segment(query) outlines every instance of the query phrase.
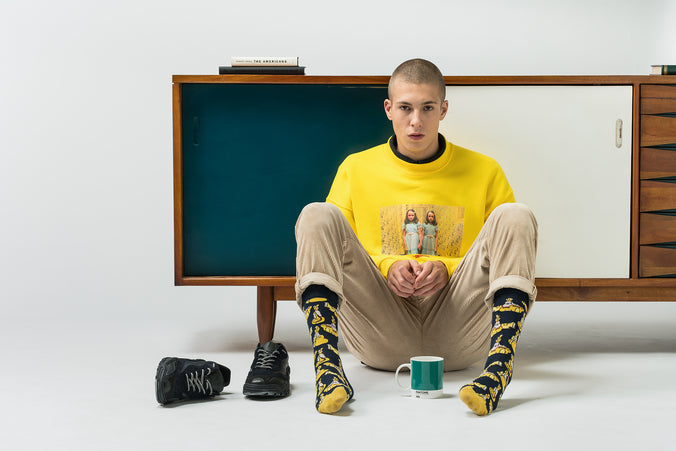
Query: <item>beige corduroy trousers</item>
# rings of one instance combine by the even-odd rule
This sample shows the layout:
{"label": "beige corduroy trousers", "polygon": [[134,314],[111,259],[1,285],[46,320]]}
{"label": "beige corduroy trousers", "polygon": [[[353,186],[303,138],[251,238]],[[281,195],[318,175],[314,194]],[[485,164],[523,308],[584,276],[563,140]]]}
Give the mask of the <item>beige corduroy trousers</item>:
{"label": "beige corduroy trousers", "polygon": [[528,294],[532,303],[536,297],[534,276],[537,242],[537,222],[531,210],[523,204],[511,203],[501,205],[492,212],[476,239],[444,288],[432,296],[403,298],[393,293],[383,276],[363,247],[342,213],[336,206],[328,203],[312,203],[303,208],[296,225],[297,253],[297,269],[296,296],[300,306],[302,292],[311,284],[323,285],[337,294],[339,299],[339,326],[348,350],[362,362],[374,368],[392,370],[415,355],[434,355],[443,357],[446,371],[465,368],[487,356],[489,349],[493,295],[502,288],[515,288]]}

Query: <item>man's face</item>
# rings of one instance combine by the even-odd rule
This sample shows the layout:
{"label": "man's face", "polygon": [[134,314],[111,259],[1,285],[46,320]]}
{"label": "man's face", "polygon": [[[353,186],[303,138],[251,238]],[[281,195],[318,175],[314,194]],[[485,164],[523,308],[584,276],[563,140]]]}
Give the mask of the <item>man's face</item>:
{"label": "man's face", "polygon": [[448,108],[448,101],[441,102],[438,86],[428,84],[418,84],[410,83],[400,80],[395,80],[390,90],[391,99],[385,100],[385,109],[387,117],[392,121],[393,127],[397,140],[399,152],[406,156],[415,160],[422,160],[432,156],[438,151],[438,133],[439,123],[446,115]]}

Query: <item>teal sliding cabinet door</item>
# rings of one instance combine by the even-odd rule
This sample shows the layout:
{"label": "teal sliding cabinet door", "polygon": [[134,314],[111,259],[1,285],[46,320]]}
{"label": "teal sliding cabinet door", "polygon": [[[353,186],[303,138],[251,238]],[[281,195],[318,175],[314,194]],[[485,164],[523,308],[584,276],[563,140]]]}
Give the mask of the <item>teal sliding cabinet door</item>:
{"label": "teal sliding cabinet door", "polygon": [[229,84],[190,83],[182,85],[181,126],[182,130],[183,232],[183,270],[185,276],[291,276],[295,274],[295,248],[294,227],[297,217],[304,205],[325,199],[338,166],[347,155],[384,142],[392,135],[392,128],[383,111],[383,102],[387,95],[386,86],[325,84],[290,85],[280,84]]}

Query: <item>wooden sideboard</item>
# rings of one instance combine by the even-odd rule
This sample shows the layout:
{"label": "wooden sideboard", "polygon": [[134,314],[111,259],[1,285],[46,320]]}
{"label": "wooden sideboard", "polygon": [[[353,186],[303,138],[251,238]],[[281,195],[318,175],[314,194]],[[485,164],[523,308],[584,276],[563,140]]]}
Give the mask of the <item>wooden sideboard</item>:
{"label": "wooden sideboard", "polygon": [[[256,259],[265,260],[270,245],[261,250],[252,245],[246,251],[236,250],[230,256],[227,244],[220,250],[220,243],[211,244],[199,228],[222,220],[209,237],[228,227],[230,219],[217,217],[213,222],[208,215],[235,209],[237,218],[247,218],[247,211],[256,212],[259,205],[279,203],[279,198],[263,199],[242,199],[243,194],[227,184],[237,183],[235,174],[243,172],[247,180],[255,175],[263,176],[255,187],[272,180],[267,192],[283,191],[291,181],[285,178],[285,165],[273,160],[267,168],[265,153],[272,143],[263,133],[232,144],[228,136],[241,135],[248,122],[258,121],[257,114],[276,107],[283,128],[275,130],[276,135],[289,133],[279,141],[303,143],[303,133],[289,129],[289,123],[309,127],[305,120],[318,121],[311,128],[320,133],[331,134],[331,121],[350,120],[351,100],[340,106],[336,113],[320,112],[316,96],[333,96],[337,99],[347,98],[362,89],[355,98],[379,99],[374,111],[381,115],[383,95],[389,77],[380,76],[259,76],[253,75],[173,76],[175,285],[248,285],[257,287],[258,339],[263,342],[273,338],[277,301],[294,299],[294,271],[288,262],[282,270],[267,269],[257,274]],[[446,78],[447,86],[624,86],[631,87],[631,166],[626,184],[630,187],[628,277],[609,278],[601,277],[541,277],[536,279],[538,301],[676,301],[676,76],[463,76]],[[210,270],[210,261],[216,269],[220,253],[224,260],[244,261],[251,268],[233,275],[229,269]],[[248,93],[236,102],[230,102],[229,92],[245,92],[258,86],[268,90],[248,102]],[[311,200],[322,201],[328,186],[313,182]],[[286,260],[293,245],[285,235],[279,241]],[[374,124],[381,134],[368,139],[381,139],[388,123]],[[230,160],[228,148],[244,155],[242,160]],[[315,148],[299,149],[294,145],[293,152],[317,153]],[[318,116],[335,113],[339,115],[323,122]],[[206,263],[193,261],[210,252],[217,254],[204,259]],[[327,168],[323,176],[329,184],[333,175]],[[297,215],[298,205],[289,209],[289,216]],[[308,165],[318,165],[322,158],[307,161]],[[261,120],[266,123],[278,121],[273,116]],[[229,86],[229,91],[221,93],[217,86]],[[219,155],[211,164],[209,155]],[[287,217],[284,228],[292,228]],[[233,241],[247,240],[233,235]],[[216,135],[209,141],[210,129]]]}

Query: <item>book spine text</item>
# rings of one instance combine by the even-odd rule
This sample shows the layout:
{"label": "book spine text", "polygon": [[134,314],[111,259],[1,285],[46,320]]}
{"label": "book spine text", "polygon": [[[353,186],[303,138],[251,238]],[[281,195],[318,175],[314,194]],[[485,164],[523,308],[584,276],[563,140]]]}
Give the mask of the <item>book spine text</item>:
{"label": "book spine text", "polygon": [[231,57],[231,64],[233,67],[244,66],[298,66],[298,57]]}

